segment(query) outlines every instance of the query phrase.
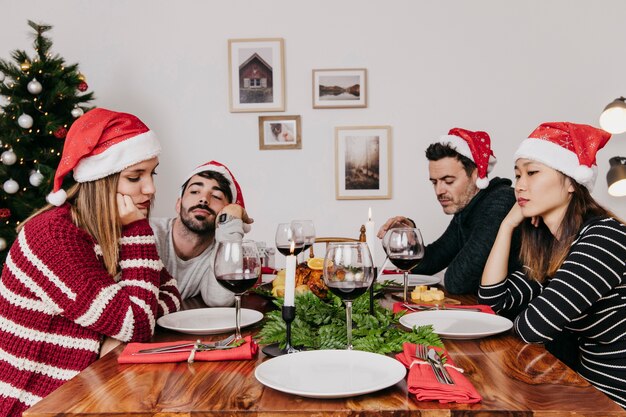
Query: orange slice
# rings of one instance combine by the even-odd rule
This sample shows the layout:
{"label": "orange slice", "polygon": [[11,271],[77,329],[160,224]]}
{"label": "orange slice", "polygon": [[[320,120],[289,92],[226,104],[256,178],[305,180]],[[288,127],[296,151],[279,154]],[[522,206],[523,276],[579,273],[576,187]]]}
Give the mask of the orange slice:
{"label": "orange slice", "polygon": [[311,258],[307,261],[307,265],[310,269],[315,270],[322,270],[323,268],[324,263],[324,259],[315,257],[316,258]]}

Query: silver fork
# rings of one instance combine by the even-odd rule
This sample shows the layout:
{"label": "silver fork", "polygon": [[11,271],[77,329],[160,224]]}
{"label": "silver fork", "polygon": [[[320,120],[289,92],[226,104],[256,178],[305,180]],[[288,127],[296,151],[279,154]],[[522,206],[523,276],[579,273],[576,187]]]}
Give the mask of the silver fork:
{"label": "silver fork", "polygon": [[235,339],[235,335],[233,334],[224,339],[218,341],[213,343],[201,343],[201,340],[199,339],[195,342],[175,345],[158,348],[144,349],[137,352],[139,354],[164,353],[168,353],[185,350],[186,348],[199,350],[212,349],[217,349],[228,346]]}
{"label": "silver fork", "polygon": [[446,380],[441,374],[435,363],[428,356],[428,350],[426,346],[421,344],[417,344],[416,351],[416,357],[417,357],[429,363],[438,382],[443,384],[447,384]]}

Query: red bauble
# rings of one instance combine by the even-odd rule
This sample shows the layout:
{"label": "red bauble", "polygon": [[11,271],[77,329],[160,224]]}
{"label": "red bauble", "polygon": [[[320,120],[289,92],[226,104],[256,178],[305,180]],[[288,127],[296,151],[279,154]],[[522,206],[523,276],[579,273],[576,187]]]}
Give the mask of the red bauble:
{"label": "red bauble", "polygon": [[6,208],[2,208],[4,209],[0,209],[0,219],[6,219],[10,217],[11,216],[11,212],[10,209]]}
{"label": "red bauble", "polygon": [[88,86],[86,82],[82,81],[78,84],[77,89],[82,92],[83,92],[87,90],[88,88]]}
{"label": "red bauble", "polygon": [[60,127],[53,133],[56,138],[61,139],[65,138],[68,132],[66,128],[64,127]]}

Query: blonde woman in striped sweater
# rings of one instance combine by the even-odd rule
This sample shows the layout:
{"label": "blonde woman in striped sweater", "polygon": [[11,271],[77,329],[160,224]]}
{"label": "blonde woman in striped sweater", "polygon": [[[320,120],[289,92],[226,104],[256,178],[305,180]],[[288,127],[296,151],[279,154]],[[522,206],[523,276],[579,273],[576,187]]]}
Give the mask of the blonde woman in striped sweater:
{"label": "blonde woman in striped sweater", "polygon": [[[590,126],[567,123],[547,123],[541,125],[520,146],[515,155],[515,190],[517,202],[502,223],[485,268],[479,293],[480,301],[490,305],[499,312],[523,307],[514,324],[515,330],[526,343],[549,343],[565,330],[573,333],[577,337],[579,360],[576,370],[594,386],[605,393],[622,407],[626,407],[626,226],[610,212],[597,204],[590,195],[596,176],[595,158],[597,150],[603,147],[610,137],[608,133]],[[507,273],[506,262],[513,230],[520,225],[522,234],[521,259],[524,269]]]}
{"label": "blonde woman in striped sweater", "polygon": [[[154,134],[136,116],[94,108],[75,122],[68,133],[61,161],[55,176],[54,191],[48,198],[50,204],[24,222],[6,260],[0,281],[0,416],[17,416],[85,368],[97,359],[105,340],[110,338],[123,342],[148,340],[153,335],[156,317],[180,308],[180,296],[175,282],[163,267],[147,217],[155,190],[153,180],[160,146]],[[61,189],[63,177],[72,170],[77,183],[67,194]]]}

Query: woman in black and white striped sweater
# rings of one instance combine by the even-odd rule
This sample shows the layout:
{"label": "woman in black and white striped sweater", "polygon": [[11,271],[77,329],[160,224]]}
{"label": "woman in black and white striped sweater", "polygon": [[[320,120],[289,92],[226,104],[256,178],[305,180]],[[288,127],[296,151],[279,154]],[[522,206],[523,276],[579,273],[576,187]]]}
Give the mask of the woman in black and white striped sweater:
{"label": "woman in black and white striped sweater", "polygon": [[[500,311],[524,308],[515,320],[515,330],[527,343],[548,343],[565,329],[577,335],[580,360],[577,371],[591,383],[626,409],[626,226],[610,212],[596,203],[590,194],[597,172],[595,157],[597,150],[603,147],[610,137],[608,133],[590,126],[567,123],[546,123],[538,127],[520,146],[515,155],[515,190],[517,202],[502,223],[484,270],[479,295],[480,301]],[[522,232],[521,260],[525,268],[508,274],[506,270],[512,232],[518,225]]]}

